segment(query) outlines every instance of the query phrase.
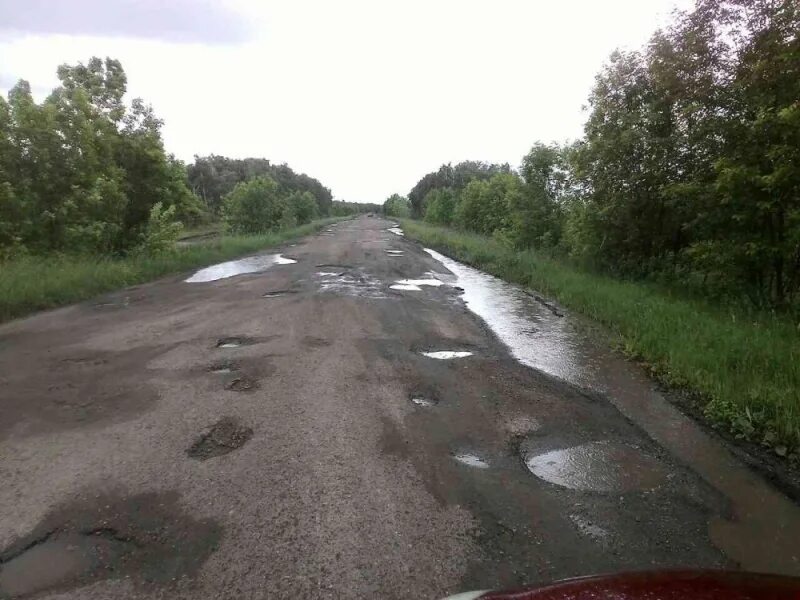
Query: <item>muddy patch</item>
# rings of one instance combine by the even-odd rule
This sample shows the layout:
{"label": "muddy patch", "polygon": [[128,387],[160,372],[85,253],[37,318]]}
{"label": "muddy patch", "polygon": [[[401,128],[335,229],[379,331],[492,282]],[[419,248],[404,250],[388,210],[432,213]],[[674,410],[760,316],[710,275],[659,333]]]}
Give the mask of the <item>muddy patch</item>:
{"label": "muddy patch", "polygon": [[181,510],[177,493],[149,493],[129,497],[109,496],[93,496],[89,501],[67,505],[51,512],[30,535],[18,540],[0,553],[0,597],[24,598],[46,591],[66,591],[105,579],[129,578],[137,584],[169,584],[180,578],[193,575],[215,549],[221,536],[221,528],[212,520],[198,520],[188,516]]}
{"label": "muddy patch", "polygon": [[639,449],[627,445],[603,441],[596,441],[580,445],[529,456],[525,461],[528,468],[533,474],[543,480],[563,487],[584,491],[615,493],[653,489],[665,483],[667,476],[666,468],[658,461],[646,455]]}
{"label": "muddy patch", "polygon": [[260,387],[258,381],[245,375],[239,375],[229,380],[225,385],[225,389],[229,391],[240,392],[251,392],[256,390]]}
{"label": "muddy patch", "polygon": [[190,457],[200,460],[205,460],[227,454],[242,447],[252,436],[253,432],[251,428],[241,425],[238,420],[232,417],[224,417],[201,435],[186,452]]}

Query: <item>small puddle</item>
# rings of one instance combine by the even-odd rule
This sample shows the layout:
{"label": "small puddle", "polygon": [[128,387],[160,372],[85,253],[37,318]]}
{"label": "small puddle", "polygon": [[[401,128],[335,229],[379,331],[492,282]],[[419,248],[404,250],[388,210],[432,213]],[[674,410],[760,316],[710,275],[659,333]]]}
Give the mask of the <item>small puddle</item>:
{"label": "small puddle", "polygon": [[200,460],[205,460],[227,454],[241,447],[252,437],[253,431],[248,427],[241,426],[236,418],[224,417],[200,436],[186,452],[190,457]]}
{"label": "small puddle", "polygon": [[457,461],[461,463],[474,468],[485,469],[489,468],[488,462],[475,454],[467,453],[458,453],[453,455],[453,458]]}
{"label": "small puddle", "polygon": [[316,276],[321,277],[337,277],[341,274],[338,272],[321,271],[316,273]]}
{"label": "small puddle", "polygon": [[413,284],[401,283],[397,283],[389,286],[390,289],[402,291],[422,291],[422,288],[418,286]]}
{"label": "small puddle", "polygon": [[414,396],[409,399],[414,404],[423,407],[432,407],[436,405],[436,402],[428,398],[419,396]]}
{"label": "small puddle", "polygon": [[209,282],[244,274],[258,273],[265,271],[274,265],[282,265],[293,264],[297,262],[295,259],[284,257],[279,254],[273,254],[271,255],[265,255],[253,256],[214,265],[198,270],[195,274],[185,280],[185,282],[192,283],[198,283]]}
{"label": "small puddle", "polygon": [[404,252],[405,251],[397,250],[385,250],[385,253],[391,255],[398,256],[403,254]]}
{"label": "small puddle", "polygon": [[396,281],[394,285],[413,286],[419,287],[424,286],[439,287],[445,284],[441,280],[433,278],[428,278],[424,279],[408,279],[400,280]]}
{"label": "small puddle", "polygon": [[584,491],[620,493],[637,490],[647,490],[657,487],[666,480],[667,473],[661,463],[645,455],[639,449],[602,440],[564,449],[556,450],[526,458],[526,465],[533,474],[543,480],[564,487]]}
{"label": "small puddle", "polygon": [[344,273],[335,273],[334,276],[325,276],[320,278],[319,291],[322,293],[333,293],[343,295],[367,298],[386,298],[385,291],[381,282],[372,276],[355,272],[346,272]]}
{"label": "small puddle", "polygon": [[90,573],[99,559],[99,554],[119,556],[128,550],[128,544],[105,537],[75,534],[66,534],[56,537],[52,536],[3,564],[0,573],[0,597],[11,597],[36,593],[82,577]]}
{"label": "small puddle", "polygon": [[424,352],[421,352],[422,355],[431,358],[441,360],[447,360],[459,358],[463,358],[468,357],[473,355],[473,353],[468,351],[428,351]]}
{"label": "small puddle", "polygon": [[398,227],[392,227],[387,229],[387,231],[399,236],[404,236],[404,233],[402,229]]}

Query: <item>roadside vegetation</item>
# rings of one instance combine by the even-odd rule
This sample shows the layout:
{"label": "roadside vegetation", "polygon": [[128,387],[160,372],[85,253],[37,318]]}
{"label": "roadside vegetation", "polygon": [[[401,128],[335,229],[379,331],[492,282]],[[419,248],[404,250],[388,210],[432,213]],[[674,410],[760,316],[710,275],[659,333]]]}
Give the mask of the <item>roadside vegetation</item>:
{"label": "roadside vegetation", "polygon": [[800,99],[800,5],[791,0],[699,0],[694,11],[676,13],[670,26],[656,33],[641,51],[615,52],[598,76],[588,102],[588,117],[582,139],[562,144],[536,142],[518,167],[474,161],[444,166],[422,177],[405,198],[391,197],[384,205],[385,214],[401,216],[406,205],[412,216],[448,230],[407,223],[409,234],[498,275],[552,293],[565,304],[600,320],[622,336],[627,352],[645,359],[664,380],[696,390],[705,396],[707,414],[740,436],[763,443],[782,456],[797,456],[800,440]]}
{"label": "roadside vegetation", "polygon": [[27,256],[3,263],[0,281],[0,322],[38,311],[88,299],[100,294],[177,273],[231,259],[266,249],[317,231],[342,218],[334,217],[314,221],[294,228],[253,235],[226,235],[217,239],[183,247],[174,247],[169,251],[152,254],[139,253],[123,257],[63,255]]}
{"label": "roadside vegetation", "polygon": [[[28,83],[22,79],[10,90],[7,100],[0,96],[0,321],[86,298],[103,292],[248,253],[309,233],[330,222],[327,217],[340,217],[371,208],[334,200],[331,191],[314,178],[261,158],[233,159],[219,156],[197,157],[189,167],[165,151],[161,135],[162,123],[141,99],[125,102],[127,79],[121,64],[117,60],[93,58],[86,63],[58,67],[59,86],[40,102],[35,101]],[[218,239],[176,244],[187,229],[196,235],[220,233]]]}

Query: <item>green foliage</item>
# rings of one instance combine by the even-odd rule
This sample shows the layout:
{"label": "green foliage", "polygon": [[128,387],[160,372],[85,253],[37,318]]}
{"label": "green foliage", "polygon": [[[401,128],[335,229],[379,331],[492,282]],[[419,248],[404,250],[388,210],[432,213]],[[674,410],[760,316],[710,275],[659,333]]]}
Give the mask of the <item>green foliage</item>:
{"label": "green foliage", "polygon": [[158,202],[173,208],[176,216],[190,223],[201,216],[201,204],[188,188],[184,165],[165,154],[160,131],[161,123],[140,99],[134,99],[129,109],[123,101],[126,90],[126,77],[119,61],[93,58],[86,64],[58,67],[59,86],[39,105],[33,100],[28,83],[22,80],[10,90],[7,101],[0,102],[0,253],[8,255],[27,251],[37,253],[56,251],[121,254],[137,246],[148,224],[152,207]]}
{"label": "green foliage", "polygon": [[382,208],[384,215],[395,217],[406,217],[410,215],[410,206],[407,199],[397,194],[392,194],[384,203]]}
{"label": "green foliage", "polygon": [[234,188],[237,184],[259,177],[269,177],[277,183],[283,196],[295,192],[309,192],[317,204],[316,213],[322,215],[330,214],[332,206],[332,195],[330,190],[326,188],[317,180],[305,174],[298,174],[285,164],[279,165],[272,165],[269,160],[260,158],[233,159],[214,155],[204,157],[195,156],[195,162],[188,167],[188,179],[192,190],[201,198],[209,212],[218,216],[222,212],[224,199]]}
{"label": "green foliage", "polygon": [[163,254],[168,254],[176,250],[176,242],[182,231],[184,225],[175,219],[176,211],[176,205],[164,208],[159,201],[151,208],[147,226],[142,235],[142,239],[139,250],[149,256],[157,256]]}
{"label": "green foliage", "polygon": [[701,393],[708,416],[742,437],[766,444],[786,454],[800,455],[800,412],[796,403],[800,394],[800,338],[793,323],[762,314],[756,318],[734,312],[715,304],[679,298],[652,285],[628,282],[574,268],[569,264],[534,251],[516,251],[487,237],[463,233],[406,220],[402,225],[407,236],[485,271],[556,297],[559,302],[600,322],[620,336],[619,343],[629,353],[647,361],[653,373],[669,384],[688,387]]}
{"label": "green foliage", "polygon": [[290,194],[287,198],[287,203],[293,207],[295,216],[298,224],[305,224],[310,222],[314,219],[318,217],[318,206],[314,196],[309,192],[301,192],[297,191]]}
{"label": "green foliage", "polygon": [[[4,261],[0,267],[0,322],[28,314],[37,310],[55,307],[90,298],[102,293],[155,279],[162,276],[212,264],[255,252],[322,229],[339,219],[323,219],[293,229],[252,236],[225,236],[206,242],[174,248],[165,253],[132,252],[127,257],[58,255],[41,256],[23,255]],[[159,219],[164,217],[161,211]]]}
{"label": "green foliage", "polygon": [[285,198],[281,193],[276,181],[268,177],[258,177],[238,184],[224,199],[222,212],[224,220],[229,231],[240,234],[254,234],[266,232],[278,229],[284,219],[289,219],[284,215],[291,210]]}
{"label": "green foliage", "polygon": [[427,193],[423,201],[425,209],[424,217],[427,222],[434,224],[448,226],[452,224],[458,199],[456,192],[450,188],[436,188]]}
{"label": "green foliage", "polygon": [[442,188],[451,188],[457,193],[464,189],[472,180],[486,180],[499,173],[511,173],[509,164],[498,165],[476,161],[465,161],[453,166],[449,164],[441,166],[438,171],[428,173],[413,187],[408,196],[412,215],[416,218],[424,216],[426,211],[424,199],[431,190]]}
{"label": "green foliage", "polygon": [[331,216],[344,216],[369,213],[377,213],[382,210],[382,206],[375,203],[363,203],[340,201],[333,201],[331,207]]}

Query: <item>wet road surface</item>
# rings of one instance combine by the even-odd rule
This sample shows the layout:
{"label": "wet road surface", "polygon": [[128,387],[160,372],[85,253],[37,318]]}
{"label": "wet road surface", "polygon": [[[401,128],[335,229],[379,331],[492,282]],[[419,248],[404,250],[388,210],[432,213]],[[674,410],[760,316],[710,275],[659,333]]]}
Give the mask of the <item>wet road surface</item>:
{"label": "wet road surface", "polygon": [[566,312],[549,302],[416,245],[388,220],[362,218],[341,223],[272,254],[117,292],[92,301],[0,326],[0,596],[79,598],[436,598],[463,590],[507,587],[593,573],[659,567],[720,567],[800,575],[799,508],[731,457],[728,451],[665,401],[640,372],[588,338]]}

